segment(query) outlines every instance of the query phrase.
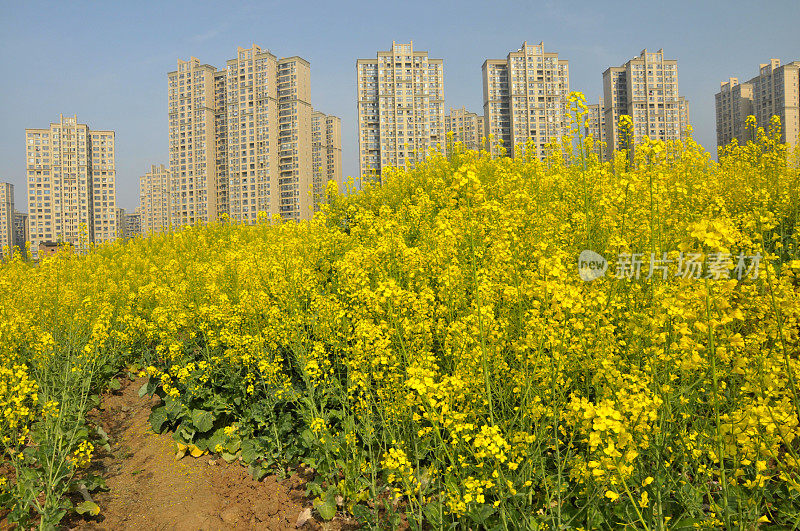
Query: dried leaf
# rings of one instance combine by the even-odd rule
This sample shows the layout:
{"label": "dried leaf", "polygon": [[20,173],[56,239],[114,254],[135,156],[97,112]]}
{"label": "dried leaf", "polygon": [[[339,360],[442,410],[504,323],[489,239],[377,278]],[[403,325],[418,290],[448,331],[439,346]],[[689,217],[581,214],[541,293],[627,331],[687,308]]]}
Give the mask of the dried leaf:
{"label": "dried leaf", "polygon": [[300,528],[304,526],[307,521],[311,519],[312,513],[312,509],[309,507],[299,513],[296,523],[295,527]]}
{"label": "dried leaf", "polygon": [[183,458],[186,454],[189,446],[183,443],[179,442],[177,444],[177,451],[175,456],[175,460],[179,460]]}
{"label": "dried leaf", "polygon": [[195,458],[198,458],[203,455],[206,453],[195,445],[191,444],[193,445],[189,445],[189,447],[190,455]]}
{"label": "dried leaf", "polygon": [[87,500],[77,505],[75,509],[78,514],[88,514],[92,516],[96,516],[100,513],[100,509],[98,505],[92,501]]}

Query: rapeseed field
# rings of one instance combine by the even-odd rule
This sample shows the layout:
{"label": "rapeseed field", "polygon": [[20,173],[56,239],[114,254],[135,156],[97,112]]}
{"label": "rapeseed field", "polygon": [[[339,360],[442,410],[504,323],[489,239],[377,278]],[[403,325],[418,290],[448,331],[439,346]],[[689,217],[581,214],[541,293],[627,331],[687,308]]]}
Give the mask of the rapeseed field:
{"label": "rapeseed field", "polygon": [[[800,521],[800,396],[800,256],[797,229],[800,195],[797,155],[778,142],[779,122],[768,131],[752,129],[753,141],[721,150],[718,163],[691,138],[681,143],[645,142],[605,163],[598,159],[594,139],[577,137],[541,161],[532,156],[496,157],[455,146],[448,156],[433,155],[412,170],[386,172],[378,183],[343,196],[331,185],[324,210],[312,222],[284,223],[265,219],[253,226],[221,222],[96,247],[84,255],[65,250],[36,264],[18,258],[0,264],[0,501],[13,521],[50,529],[70,510],[92,514],[103,508],[70,502],[73,486],[100,484],[84,471],[105,437],[85,416],[124,367],[149,376],[140,394],[157,394],[163,401],[150,415],[153,430],[173,432],[181,452],[242,460],[256,478],[305,466],[316,476],[307,486],[321,519],[351,513],[368,528],[407,525],[414,529],[788,528]],[[576,125],[586,117],[581,97],[572,97]],[[578,264],[583,251],[592,251],[593,264]]]}

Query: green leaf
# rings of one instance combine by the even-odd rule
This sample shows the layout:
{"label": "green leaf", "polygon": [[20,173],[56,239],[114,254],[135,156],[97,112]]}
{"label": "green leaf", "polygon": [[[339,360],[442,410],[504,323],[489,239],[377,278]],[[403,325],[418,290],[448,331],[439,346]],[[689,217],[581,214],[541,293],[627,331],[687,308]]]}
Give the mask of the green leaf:
{"label": "green leaf", "polygon": [[225,445],[227,451],[231,453],[235,453],[239,451],[241,447],[241,440],[239,437],[235,437]]}
{"label": "green leaf", "polygon": [[237,455],[231,454],[227,452],[223,452],[222,455],[223,459],[227,462],[230,463],[237,459]]}
{"label": "green leaf", "polygon": [[85,484],[87,491],[92,492],[97,490],[108,491],[109,489],[106,483],[104,478],[100,476],[92,474],[88,474],[85,480]]}
{"label": "green leaf", "polygon": [[169,396],[166,396],[164,401],[166,410],[168,414],[170,420],[174,421],[180,417],[182,411],[182,407],[181,402],[176,400]]}
{"label": "green leaf", "polygon": [[195,428],[200,432],[207,432],[213,428],[213,417],[211,412],[199,409],[195,409],[192,413],[192,422]]}
{"label": "green leaf", "polygon": [[241,442],[241,453],[244,463],[252,463],[257,459],[262,456],[260,445],[258,443],[255,439],[246,439]]}
{"label": "green leaf", "polygon": [[471,518],[472,521],[479,523],[484,523],[497,511],[493,507],[485,505],[481,505],[474,508],[466,514]]}
{"label": "green leaf", "polygon": [[161,433],[165,423],[167,422],[167,415],[166,410],[162,405],[152,411],[150,415],[150,421],[152,429],[157,433]]}
{"label": "green leaf", "polygon": [[107,433],[102,427],[98,426],[97,426],[95,430],[97,435],[102,439],[100,440],[108,440],[109,438]]}
{"label": "green leaf", "polygon": [[373,513],[374,512],[364,505],[358,504],[353,506],[353,509],[352,509],[354,517],[361,523],[371,527],[376,526],[377,521]]}
{"label": "green leaf", "polygon": [[153,395],[161,381],[152,377],[149,377],[147,382],[139,389],[139,396],[143,397],[146,395]]}
{"label": "green leaf", "polygon": [[100,405],[101,401],[100,397],[98,394],[94,394],[89,396],[89,401],[92,405],[92,407],[97,407]]}
{"label": "green leaf", "polygon": [[319,479],[315,479],[306,483],[305,494],[307,497],[313,494],[321,496],[323,492]]}
{"label": "green leaf", "polygon": [[331,520],[336,515],[337,509],[335,502],[327,501],[323,502],[318,499],[314,501],[314,505],[317,510],[322,518],[327,521]]}
{"label": "green leaf", "polygon": [[224,435],[223,428],[220,428],[215,431],[213,435],[209,437],[206,441],[206,445],[209,451],[214,452],[217,445],[225,445],[227,437]]}
{"label": "green leaf", "polygon": [[101,512],[99,507],[96,503],[87,500],[77,505],[75,509],[78,514],[88,514],[92,516],[96,516]]}
{"label": "green leaf", "polygon": [[202,437],[198,437],[193,441],[196,447],[203,451],[213,450],[213,448],[209,448],[208,443],[208,439]]}
{"label": "green leaf", "polygon": [[269,470],[263,464],[255,465],[251,464],[248,466],[248,470],[254,480],[259,481],[267,474]]}
{"label": "green leaf", "polygon": [[427,504],[423,507],[423,511],[425,518],[429,524],[436,528],[440,528],[442,524],[441,517],[443,513],[442,510],[441,502],[436,501]]}
{"label": "green leaf", "polygon": [[109,383],[109,389],[113,390],[114,391],[121,389],[121,384],[117,378],[112,378]]}

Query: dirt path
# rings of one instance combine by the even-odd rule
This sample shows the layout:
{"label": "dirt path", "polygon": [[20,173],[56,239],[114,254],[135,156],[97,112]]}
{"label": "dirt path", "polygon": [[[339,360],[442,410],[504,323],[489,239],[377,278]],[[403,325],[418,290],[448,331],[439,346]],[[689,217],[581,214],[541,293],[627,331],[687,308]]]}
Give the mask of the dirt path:
{"label": "dirt path", "polygon": [[[150,400],[138,397],[138,390],[144,380],[126,381],[118,392],[105,396],[98,420],[110,437],[112,452],[100,455],[95,471],[105,478],[110,491],[96,494],[95,499],[101,509],[100,516],[87,520],[74,520],[69,527],[89,530],[146,529],[150,530],[247,529],[263,529],[272,530],[295,529],[299,514],[312,503],[305,498],[302,478],[294,475],[282,481],[273,476],[258,482],[251,478],[244,467],[236,463],[228,465],[222,460],[209,457],[175,459],[175,444],[170,434],[154,434],[148,420],[150,408],[158,398]],[[309,519],[302,529],[341,529],[343,522],[335,520],[326,524]]]}

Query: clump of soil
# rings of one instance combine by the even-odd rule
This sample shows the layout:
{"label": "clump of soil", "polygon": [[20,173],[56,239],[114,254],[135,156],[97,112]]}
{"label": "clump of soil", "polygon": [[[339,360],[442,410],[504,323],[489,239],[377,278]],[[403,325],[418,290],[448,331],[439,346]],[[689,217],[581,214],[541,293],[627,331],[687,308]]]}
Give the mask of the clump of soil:
{"label": "clump of soil", "polygon": [[[102,452],[95,461],[92,472],[103,476],[110,490],[92,495],[102,510],[99,516],[84,519],[77,517],[66,523],[70,528],[87,530],[148,529],[192,530],[207,529],[259,529],[270,530],[295,529],[300,514],[312,504],[304,495],[304,480],[296,474],[280,481],[275,475],[256,482],[238,462],[227,464],[224,460],[206,455],[197,459],[187,456],[177,461],[175,444],[170,434],[156,434],[150,429],[149,412],[159,399],[140,398],[137,393],[143,381],[125,381],[119,391],[104,396],[101,407],[94,419],[110,436],[112,453]],[[330,522],[306,521],[302,529],[331,529],[354,528],[352,524],[337,518]]]}

